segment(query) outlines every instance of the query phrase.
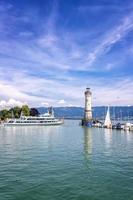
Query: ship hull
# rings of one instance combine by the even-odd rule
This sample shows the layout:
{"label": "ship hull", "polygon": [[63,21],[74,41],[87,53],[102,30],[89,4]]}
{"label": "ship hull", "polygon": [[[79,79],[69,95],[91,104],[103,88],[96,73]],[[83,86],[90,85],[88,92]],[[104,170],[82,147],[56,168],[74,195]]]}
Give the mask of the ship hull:
{"label": "ship hull", "polygon": [[47,123],[4,123],[4,126],[51,126],[60,125],[64,123],[63,121],[57,121],[59,122]]}

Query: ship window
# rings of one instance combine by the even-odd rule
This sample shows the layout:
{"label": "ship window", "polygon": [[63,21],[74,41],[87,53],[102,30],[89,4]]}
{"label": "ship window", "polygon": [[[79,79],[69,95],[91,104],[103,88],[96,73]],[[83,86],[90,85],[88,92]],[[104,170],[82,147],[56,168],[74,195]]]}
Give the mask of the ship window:
{"label": "ship window", "polygon": [[13,123],[15,121],[9,121],[9,123]]}

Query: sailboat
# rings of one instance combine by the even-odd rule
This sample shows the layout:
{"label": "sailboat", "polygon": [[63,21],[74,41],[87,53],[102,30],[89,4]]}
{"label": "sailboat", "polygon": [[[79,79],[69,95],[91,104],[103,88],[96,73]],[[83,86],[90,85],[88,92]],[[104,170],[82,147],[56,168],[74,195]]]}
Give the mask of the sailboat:
{"label": "sailboat", "polygon": [[107,113],[105,118],[104,127],[107,128],[112,128],[112,125],[110,117],[110,110],[108,105]]}

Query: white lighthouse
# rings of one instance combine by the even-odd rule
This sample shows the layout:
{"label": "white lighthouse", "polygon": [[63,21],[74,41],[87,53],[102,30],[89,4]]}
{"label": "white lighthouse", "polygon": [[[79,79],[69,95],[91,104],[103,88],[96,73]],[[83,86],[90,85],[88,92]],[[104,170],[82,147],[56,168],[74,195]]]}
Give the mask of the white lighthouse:
{"label": "white lighthouse", "polygon": [[91,121],[92,119],[92,94],[90,90],[90,88],[86,88],[85,95],[85,104],[84,119],[86,121]]}

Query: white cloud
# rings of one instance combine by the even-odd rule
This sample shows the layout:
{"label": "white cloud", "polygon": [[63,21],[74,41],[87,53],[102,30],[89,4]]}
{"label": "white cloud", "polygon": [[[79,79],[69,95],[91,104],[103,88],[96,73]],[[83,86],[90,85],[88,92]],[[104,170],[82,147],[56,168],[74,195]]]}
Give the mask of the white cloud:
{"label": "white cloud", "polygon": [[[80,12],[84,12],[82,13],[87,12],[94,12],[92,13],[97,12],[95,13],[100,12],[102,11],[103,13],[105,9],[107,12],[107,10],[111,11],[109,10],[114,10],[121,11],[122,9],[122,7],[118,5],[111,3],[113,4],[106,5],[108,4],[102,4],[104,5],[100,4],[102,5],[98,4],[100,5],[94,5],[96,4],[92,5],[87,6],[89,5],[82,5],[78,7],[78,11]],[[131,7],[127,6],[124,8],[127,9]]]}
{"label": "white cloud", "polygon": [[10,108],[16,106],[22,107],[20,106],[28,104],[26,103],[28,102],[23,102],[13,99],[9,99],[8,101],[2,100],[0,102],[0,106],[1,110],[3,108]]}
{"label": "white cloud", "polygon": [[[31,106],[37,106],[42,105],[46,106],[51,105],[55,106],[64,105],[84,105],[84,90],[86,86],[89,83],[95,97],[93,100],[94,105],[115,104],[121,105],[130,104],[132,105],[133,96],[132,91],[133,86],[131,77],[125,82],[125,78],[117,79],[113,77],[101,78],[92,76],[88,73],[88,76],[80,74],[79,70],[84,70],[88,72],[94,70],[96,71],[100,71],[104,69],[104,71],[111,71],[114,66],[110,61],[100,68],[99,66],[93,66],[94,62],[102,55],[106,54],[112,46],[123,39],[133,28],[133,16],[130,15],[123,19],[120,25],[114,27],[109,30],[105,30],[105,35],[101,35],[95,39],[95,42],[89,38],[90,30],[84,29],[80,31],[65,31],[63,28],[58,30],[58,36],[56,29],[56,22],[58,15],[57,6],[54,6],[50,15],[45,21],[46,23],[41,24],[40,21],[36,20],[38,25],[40,26],[35,28],[43,31],[38,35],[31,32],[23,32],[18,34],[14,40],[13,37],[1,40],[0,41],[0,49],[1,55],[0,66],[0,98],[4,100],[0,102],[2,106],[6,104],[5,99],[16,99],[22,102],[26,102]],[[16,19],[13,21],[11,26],[7,27],[7,20],[3,20],[4,29],[0,30],[6,35],[4,31],[6,28],[11,31],[16,25],[15,20],[18,20],[16,24],[27,16],[21,16],[21,18]],[[31,34],[31,40],[24,40],[28,35],[29,39]],[[28,17],[28,22],[32,24],[32,20]],[[120,99],[116,99],[119,93]],[[95,32],[92,31],[91,38]],[[5,73],[7,69],[9,73]]]}
{"label": "white cloud", "polygon": [[95,48],[94,46],[94,50],[88,54],[88,64],[91,65],[92,65],[95,60],[100,56],[105,53],[106,53],[110,50],[113,45],[121,40],[132,30],[133,30],[133,17],[132,15],[128,15],[130,16],[126,16],[122,21],[121,24],[117,26],[111,30],[107,32],[103,39],[104,40],[101,40],[100,44],[98,44]]}
{"label": "white cloud", "polygon": [[45,47],[54,48],[58,39],[55,35],[47,35],[43,37],[41,35],[41,37],[38,41],[39,44],[43,47]]}
{"label": "white cloud", "polygon": [[49,103],[47,102],[42,102],[41,105],[44,106],[49,106]]}
{"label": "white cloud", "polygon": [[66,104],[66,101],[63,99],[62,99],[58,101],[58,104]]}
{"label": "white cloud", "polygon": [[[61,106],[59,105],[67,106],[69,105],[84,106],[84,91],[89,79],[89,85],[91,88],[93,95],[93,105],[133,105],[132,98],[133,100],[133,93],[131,92],[133,87],[132,78],[128,77],[128,78],[123,77],[119,78],[112,77],[112,79],[108,79],[108,77],[101,78],[97,78],[89,76],[85,79],[79,77],[72,79],[63,82],[57,79],[50,79],[45,77],[40,77],[29,75],[24,71],[20,72],[16,70],[12,72],[10,70],[6,81],[1,71],[0,74],[0,98],[3,100],[8,99],[16,99],[22,102],[27,102],[29,106],[33,106],[37,107],[43,104],[43,106]],[[1,105],[5,104],[2,100],[1,104]],[[60,99],[57,102],[57,98]],[[119,99],[117,98],[119,95]]]}
{"label": "white cloud", "polygon": [[0,107],[2,107],[2,108],[6,106],[6,101],[5,100],[1,100],[0,103]]}

